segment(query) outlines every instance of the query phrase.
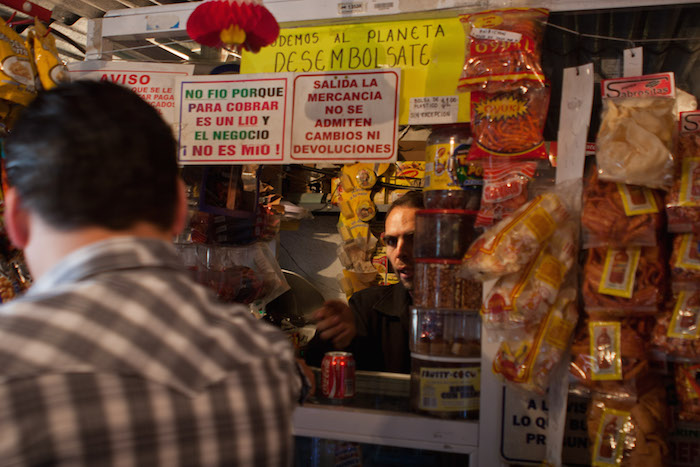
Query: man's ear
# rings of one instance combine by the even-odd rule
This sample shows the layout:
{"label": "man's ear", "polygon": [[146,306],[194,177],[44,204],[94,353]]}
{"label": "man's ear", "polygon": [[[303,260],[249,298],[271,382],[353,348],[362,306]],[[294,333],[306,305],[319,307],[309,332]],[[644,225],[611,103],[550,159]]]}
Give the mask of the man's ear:
{"label": "man's ear", "polygon": [[7,233],[13,245],[19,249],[24,249],[29,241],[30,223],[29,214],[22,205],[21,199],[15,188],[10,187],[4,194],[5,201],[4,216]]}
{"label": "man's ear", "polygon": [[182,179],[178,177],[177,184],[177,202],[171,232],[173,236],[176,236],[182,232],[186,224],[188,216],[188,208],[185,183]]}

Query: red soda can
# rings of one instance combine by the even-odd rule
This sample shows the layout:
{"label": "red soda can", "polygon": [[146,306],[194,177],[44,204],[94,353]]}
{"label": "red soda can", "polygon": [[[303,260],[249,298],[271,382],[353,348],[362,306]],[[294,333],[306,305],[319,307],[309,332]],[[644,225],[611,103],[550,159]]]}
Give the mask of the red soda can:
{"label": "red soda can", "polygon": [[355,361],[353,356],[350,352],[335,351],[325,353],[321,366],[322,386],[322,393],[324,397],[331,399],[346,399],[354,397],[355,393]]}

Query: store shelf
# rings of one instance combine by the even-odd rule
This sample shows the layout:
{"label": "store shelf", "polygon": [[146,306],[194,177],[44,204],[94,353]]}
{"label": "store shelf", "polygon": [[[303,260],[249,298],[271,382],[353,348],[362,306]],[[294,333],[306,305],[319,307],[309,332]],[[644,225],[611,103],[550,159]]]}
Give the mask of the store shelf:
{"label": "store shelf", "polygon": [[306,436],[392,446],[470,454],[470,465],[476,465],[476,455],[478,447],[478,421],[460,421],[436,419],[412,414],[337,406],[306,404],[296,409],[293,420],[295,436]]}

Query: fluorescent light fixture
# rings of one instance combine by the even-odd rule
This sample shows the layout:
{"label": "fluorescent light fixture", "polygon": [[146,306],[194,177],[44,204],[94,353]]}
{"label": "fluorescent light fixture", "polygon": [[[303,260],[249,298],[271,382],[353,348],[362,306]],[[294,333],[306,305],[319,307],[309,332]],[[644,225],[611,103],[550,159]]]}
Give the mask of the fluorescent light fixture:
{"label": "fluorescent light fixture", "polygon": [[154,45],[175,55],[185,60],[190,60],[190,57],[186,54],[166,45],[162,44],[158,42],[153,38],[146,38],[146,41]]}

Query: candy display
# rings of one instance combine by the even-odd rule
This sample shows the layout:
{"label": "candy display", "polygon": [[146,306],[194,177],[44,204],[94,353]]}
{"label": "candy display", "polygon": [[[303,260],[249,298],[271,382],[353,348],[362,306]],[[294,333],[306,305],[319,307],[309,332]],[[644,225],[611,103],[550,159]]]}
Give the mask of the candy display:
{"label": "candy display", "polygon": [[700,233],[677,234],[673,240],[673,248],[670,262],[672,287],[675,291],[680,290],[687,290],[700,289]]}
{"label": "candy display", "polygon": [[482,191],[481,203],[475,226],[480,227],[488,227],[508,216],[527,202],[529,193],[528,186],[536,171],[537,165],[535,161],[490,161],[481,161],[484,166],[484,185]]}
{"label": "candy display", "polygon": [[464,357],[480,357],[480,322],[478,313],[451,309],[413,307],[411,311],[411,339],[409,343],[411,351],[422,355]]}
{"label": "candy display", "polygon": [[476,212],[463,210],[420,210],[416,214],[414,257],[421,258],[461,259],[469,245],[475,237],[474,222]]}
{"label": "candy display", "polygon": [[482,295],[482,288],[481,283],[474,280],[460,277],[461,260],[415,258],[415,263],[413,300],[417,307],[427,307],[460,309],[477,311],[481,305]]}

